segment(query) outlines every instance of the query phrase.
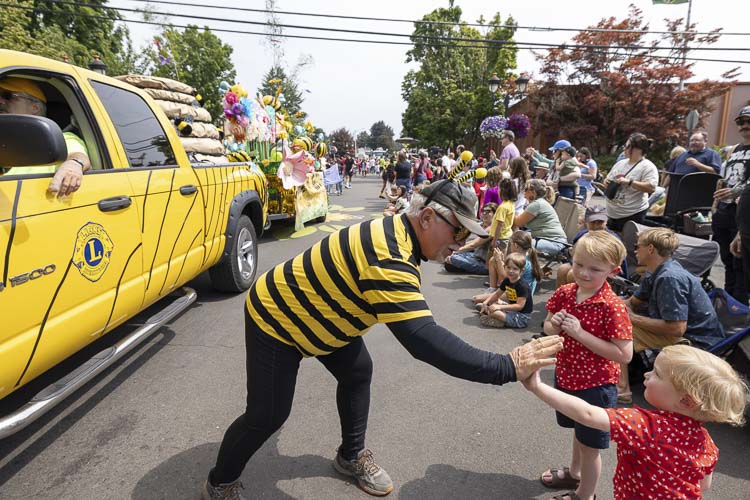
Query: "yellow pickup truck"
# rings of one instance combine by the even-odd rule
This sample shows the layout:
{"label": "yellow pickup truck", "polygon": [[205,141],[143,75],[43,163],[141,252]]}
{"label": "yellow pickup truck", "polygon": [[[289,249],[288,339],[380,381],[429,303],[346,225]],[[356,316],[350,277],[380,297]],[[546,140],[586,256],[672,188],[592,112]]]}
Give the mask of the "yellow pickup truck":
{"label": "yellow pickup truck", "polygon": [[[135,332],[92,359],[11,414],[0,417],[0,439],[24,427],[195,301],[195,292],[181,286],[208,269],[213,284],[218,290],[238,292],[249,288],[255,278],[257,263],[257,240],[267,221],[267,185],[263,173],[252,164],[191,164],[171,121],[145,92],[116,79],[64,63],[19,52],[0,50],[0,80],[19,77],[33,82],[44,95],[46,117],[0,113],[0,227],[0,395],[1,399],[148,307],[182,289],[181,294]],[[20,167],[61,162],[67,155],[63,130],[83,140],[92,168],[83,175],[81,189],[61,198],[47,192],[53,174]]]}

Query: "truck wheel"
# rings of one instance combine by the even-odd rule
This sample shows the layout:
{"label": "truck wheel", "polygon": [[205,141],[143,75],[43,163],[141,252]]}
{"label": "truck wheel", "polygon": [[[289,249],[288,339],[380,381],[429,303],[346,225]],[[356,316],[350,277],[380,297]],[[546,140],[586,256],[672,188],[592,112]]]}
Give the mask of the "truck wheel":
{"label": "truck wheel", "polygon": [[230,242],[231,248],[230,255],[208,270],[213,287],[219,291],[230,292],[241,292],[248,289],[252,284],[255,278],[257,270],[257,261],[258,253],[256,232],[252,222],[248,216],[241,214]]}
{"label": "truck wheel", "polygon": [[325,222],[327,217],[327,213],[323,215],[315,219],[314,218],[314,223],[323,223]]}

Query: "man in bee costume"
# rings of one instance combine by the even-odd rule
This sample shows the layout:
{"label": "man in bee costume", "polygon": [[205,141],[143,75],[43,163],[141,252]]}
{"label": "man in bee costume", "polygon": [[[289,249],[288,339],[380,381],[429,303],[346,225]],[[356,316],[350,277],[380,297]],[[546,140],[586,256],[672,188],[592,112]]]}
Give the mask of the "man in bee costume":
{"label": "man in bee costume", "polygon": [[504,355],[478,350],[436,324],[421,291],[420,262],[429,260],[441,263],[471,233],[488,236],[475,218],[476,197],[472,189],[447,179],[430,185],[414,197],[405,214],[367,221],[332,234],[302,253],[261,275],[247,294],[245,308],[247,387],[247,411],[230,425],[222,441],[216,463],[202,489],[203,499],[242,499],[240,477],[249,459],[285,421],[290,413],[299,365],[303,358],[316,357],[337,379],[337,404],[341,426],[341,443],[332,465],[339,473],[354,478],[360,488],[372,495],[385,496],[394,489],[388,473],[375,462],[372,452],[364,447],[369,410],[372,361],[362,337],[375,323],[384,323],[413,357],[432,365],[450,375],[470,381],[499,385],[526,378],[538,368],[555,363],[551,357],[563,347],[559,337],[539,338]]}

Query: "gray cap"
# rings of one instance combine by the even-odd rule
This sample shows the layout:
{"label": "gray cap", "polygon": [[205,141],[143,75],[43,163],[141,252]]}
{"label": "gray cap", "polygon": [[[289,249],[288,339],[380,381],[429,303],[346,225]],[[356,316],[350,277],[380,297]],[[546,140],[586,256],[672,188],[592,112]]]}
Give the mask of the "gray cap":
{"label": "gray cap", "polygon": [[742,117],[750,117],[750,106],[746,106],[742,108],[741,108],[738,114],[735,118],[735,120],[736,120]]}
{"label": "gray cap", "polygon": [[605,206],[591,205],[586,209],[585,214],[585,222],[602,221],[607,221],[608,218]]}
{"label": "gray cap", "polygon": [[488,236],[486,230],[482,228],[475,216],[475,206],[477,202],[477,198],[472,188],[455,182],[452,180],[442,180],[426,186],[422,189],[421,193],[425,198],[424,205],[426,206],[433,201],[451,210],[461,225],[474,234],[484,237]]}

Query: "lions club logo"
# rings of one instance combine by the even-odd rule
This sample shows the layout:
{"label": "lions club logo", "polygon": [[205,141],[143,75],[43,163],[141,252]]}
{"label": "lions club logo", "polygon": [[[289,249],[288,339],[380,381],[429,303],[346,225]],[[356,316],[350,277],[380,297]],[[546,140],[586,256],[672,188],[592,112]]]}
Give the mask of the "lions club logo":
{"label": "lions club logo", "polygon": [[78,270],[83,277],[93,282],[98,281],[102,276],[106,270],[109,264],[114,245],[104,228],[100,224],[89,222],[78,231],[73,257],[73,264]]}

